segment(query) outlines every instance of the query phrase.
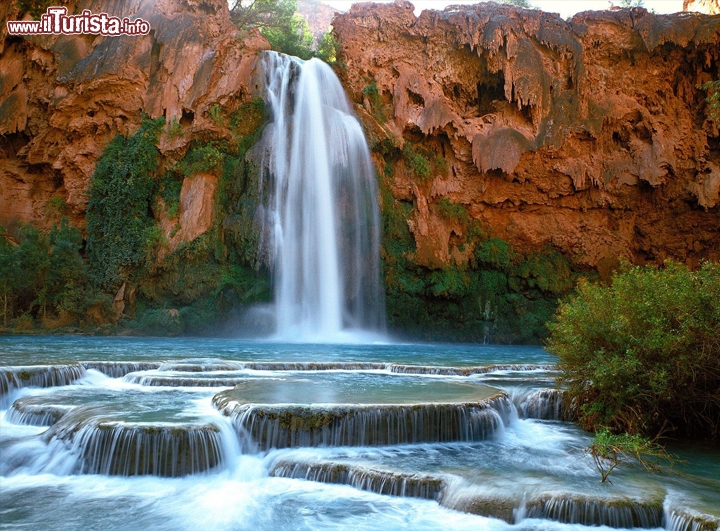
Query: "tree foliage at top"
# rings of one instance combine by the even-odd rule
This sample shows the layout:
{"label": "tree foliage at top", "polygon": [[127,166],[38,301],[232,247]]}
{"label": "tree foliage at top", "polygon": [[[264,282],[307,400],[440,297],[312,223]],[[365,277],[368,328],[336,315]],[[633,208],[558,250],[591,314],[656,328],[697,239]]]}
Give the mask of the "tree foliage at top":
{"label": "tree foliage at top", "polygon": [[259,29],[261,33],[269,42],[273,50],[306,59],[315,56],[312,49],[313,39],[306,21],[301,17],[296,15],[297,5],[296,0],[236,0],[231,8],[231,20],[243,32],[253,29]]}
{"label": "tree foliage at top", "polygon": [[588,283],[581,285],[576,295],[560,305],[554,321],[549,325],[550,335],[547,348],[559,357],[562,383],[568,386],[570,405],[585,428],[593,430],[608,428],[615,433],[626,433],[654,437],[660,434],[677,436],[720,438],[720,280],[720,264],[706,263],[695,273],[680,263],[667,262],[664,268],[632,267],[614,276],[610,286]]}

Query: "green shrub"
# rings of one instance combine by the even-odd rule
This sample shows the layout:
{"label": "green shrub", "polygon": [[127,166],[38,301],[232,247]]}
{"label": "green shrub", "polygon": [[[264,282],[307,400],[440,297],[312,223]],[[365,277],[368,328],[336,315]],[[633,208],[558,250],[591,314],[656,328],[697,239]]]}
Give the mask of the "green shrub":
{"label": "green shrub", "polygon": [[214,104],[209,109],[208,113],[215,123],[218,126],[222,127],[224,124],[224,120],[223,116],[222,109],[219,104]]}
{"label": "green shrub", "polygon": [[26,224],[20,231],[20,243],[14,251],[14,257],[19,267],[16,270],[15,288],[20,300],[20,307],[31,313],[37,308],[43,316],[47,313],[48,292],[47,279],[50,268],[50,246],[47,236],[43,234],[36,228]]}
{"label": "green shrub", "polygon": [[82,317],[87,309],[84,303],[86,294],[87,274],[86,266],[80,254],[83,241],[80,231],[76,228],[70,226],[67,218],[63,217],[59,225],[55,225],[49,233],[50,258],[47,282],[48,300],[55,311],[61,310],[76,318]]}
{"label": "green shrub", "polygon": [[501,271],[507,271],[510,267],[513,254],[510,244],[498,238],[491,238],[479,245],[475,251],[475,258],[479,267],[489,267]]}
{"label": "green shrub", "polygon": [[558,356],[561,372],[560,383],[567,385],[572,409],[586,429],[610,428],[614,432],[655,436],[662,433],[684,436],[719,437],[720,431],[720,340],[720,265],[705,262],[699,271],[693,272],[678,263],[667,262],[664,268],[630,267],[614,276],[610,286],[582,283],[577,294],[561,304],[550,328],[549,350]]}
{"label": "green shrub", "polygon": [[310,59],[316,55],[312,48],[313,40],[313,36],[305,19],[299,16],[293,16],[285,25],[277,27],[269,27],[261,30],[262,35],[267,39],[271,46],[271,49],[279,52],[298,57],[304,60]]}
{"label": "green shrub", "polygon": [[457,300],[467,296],[473,286],[472,278],[465,272],[460,270],[455,266],[451,266],[440,270],[433,270],[428,277],[428,288],[431,295],[435,297]]}
{"label": "green shrub", "polygon": [[98,286],[111,291],[118,288],[127,277],[130,270],[142,260],[148,231],[154,225],[150,212],[150,204],[155,188],[153,176],[158,166],[158,151],[156,146],[159,134],[164,124],[164,118],[152,120],[145,119],[137,132],[127,139],[118,134],[108,145],[99,160],[90,183],[87,216],[87,257],[91,277]]}
{"label": "green shrub", "polygon": [[64,322],[81,322],[91,305],[102,302],[100,292],[89,284],[87,268],[80,253],[83,241],[79,230],[71,226],[64,216],[46,235],[31,225],[24,225],[17,234],[19,245],[13,245],[8,242],[4,228],[0,226],[0,302],[4,327],[17,315],[47,318],[61,316]]}
{"label": "green shrub", "polygon": [[56,196],[52,196],[49,200],[46,206],[46,211],[47,215],[51,217],[56,219],[66,214],[68,209],[68,206],[66,201],[60,197]]}
{"label": "green shrub", "polygon": [[444,217],[451,220],[456,220],[465,224],[468,224],[470,219],[466,207],[461,204],[453,202],[445,197],[441,197],[437,203],[438,212]]}
{"label": "green shrub", "polygon": [[318,39],[316,52],[316,56],[320,59],[329,64],[335,64],[341,51],[341,45],[332,32],[325,32]]}
{"label": "green shrub", "polygon": [[364,97],[366,97],[370,105],[372,117],[380,124],[387,122],[388,119],[386,106],[382,99],[381,94],[378,88],[376,81],[371,79],[368,85],[364,86],[362,93]]}
{"label": "green shrub", "polygon": [[653,441],[638,435],[620,434],[614,434],[607,429],[602,429],[596,433],[594,440],[588,450],[592,457],[596,467],[601,475],[601,482],[607,481],[610,474],[618,465],[625,461],[634,460],[640,463],[647,470],[654,471],[659,470],[657,459],[662,459],[672,463],[672,457],[666,452],[664,448]]}
{"label": "green shrub", "polygon": [[265,111],[263,98],[256,97],[251,100],[241,105],[238,109],[231,113],[229,121],[230,127],[236,135],[243,136],[249,136],[255,134],[265,121]]}
{"label": "green shrub", "polygon": [[720,79],[713,81],[709,81],[697,87],[702,90],[703,90],[707,93],[706,102],[708,106],[708,117],[713,121],[720,124]]}
{"label": "green shrub", "polygon": [[535,288],[549,294],[563,294],[572,288],[575,283],[570,265],[566,258],[550,246],[539,252],[533,253],[517,265],[516,273],[519,278],[523,279],[529,288]]}
{"label": "green shrub", "polygon": [[157,336],[178,335],[182,330],[179,311],[175,309],[148,309],[141,313],[136,320],[127,322],[126,326],[130,329],[143,334]]}
{"label": "green shrub", "polygon": [[431,174],[431,167],[429,159],[418,151],[411,143],[406,141],[403,147],[402,155],[408,166],[421,182],[426,182],[429,178]]}
{"label": "green shrub", "polygon": [[183,181],[182,176],[174,172],[169,171],[157,182],[158,194],[162,199],[165,206],[168,217],[173,218],[177,216],[179,209],[181,192]]}
{"label": "green shrub", "polygon": [[178,168],[181,174],[187,177],[192,177],[200,173],[212,173],[218,175],[222,174],[225,164],[226,153],[229,151],[228,146],[221,142],[212,141],[207,143],[193,145],[179,164]]}

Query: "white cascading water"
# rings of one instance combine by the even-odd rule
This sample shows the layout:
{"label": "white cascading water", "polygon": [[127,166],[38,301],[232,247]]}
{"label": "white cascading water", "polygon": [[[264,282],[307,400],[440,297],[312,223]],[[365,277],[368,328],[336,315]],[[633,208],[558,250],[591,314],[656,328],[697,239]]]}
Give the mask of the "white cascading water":
{"label": "white cascading water", "polygon": [[343,341],[357,337],[357,332],[383,332],[385,323],[384,298],[380,278],[380,224],[376,178],[362,127],[352,112],[351,106],[337,77],[328,65],[316,59],[306,61],[273,52],[265,52],[262,61],[266,85],[266,99],[271,115],[271,122],[266,130],[261,195],[264,208],[262,239],[260,249],[273,270],[277,335],[284,339],[306,341]]}

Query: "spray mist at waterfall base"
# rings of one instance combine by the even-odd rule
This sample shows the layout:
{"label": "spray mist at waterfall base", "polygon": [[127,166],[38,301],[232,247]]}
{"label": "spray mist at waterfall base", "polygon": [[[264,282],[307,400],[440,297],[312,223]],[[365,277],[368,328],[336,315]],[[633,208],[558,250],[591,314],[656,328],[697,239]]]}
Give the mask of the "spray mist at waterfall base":
{"label": "spray mist at waterfall base", "polygon": [[279,330],[277,326],[277,309],[275,303],[255,304],[244,310],[233,320],[224,327],[224,335],[263,342],[280,343],[319,344],[341,344],[374,345],[389,344],[394,342],[393,338],[384,332],[361,329],[346,328],[332,332],[314,333],[300,325],[287,327]]}

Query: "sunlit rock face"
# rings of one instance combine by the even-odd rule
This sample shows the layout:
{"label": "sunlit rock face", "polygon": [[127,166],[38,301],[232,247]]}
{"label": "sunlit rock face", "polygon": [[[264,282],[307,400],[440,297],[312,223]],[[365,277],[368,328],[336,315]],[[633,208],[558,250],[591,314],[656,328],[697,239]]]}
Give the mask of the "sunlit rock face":
{"label": "sunlit rock face", "polygon": [[[227,2],[216,0],[107,1],[102,2],[74,1],[63,3],[71,14],[87,9],[120,17],[141,18],[150,23],[151,33],[145,36],[102,37],[91,36],[8,37],[5,21],[17,19],[19,14],[11,1],[3,4],[0,13],[0,120],[0,224],[16,220],[31,221],[48,228],[55,220],[48,206],[49,199],[56,197],[68,203],[66,213],[77,226],[83,226],[90,177],[104,148],[116,134],[131,134],[138,128],[144,113],[151,117],[165,116],[167,124],[177,122],[182,129],[182,135],[162,134],[159,146],[161,153],[171,161],[181,158],[193,138],[221,137],[223,133],[207,114],[214,104],[230,110],[249,98],[251,76],[258,50],[268,47],[267,42],[255,32],[241,40],[237,39],[237,30],[230,21]],[[175,239],[192,240],[203,226],[202,220],[193,224],[181,222],[183,229]],[[208,202],[190,198],[186,211]]]}
{"label": "sunlit rock face", "polygon": [[[720,18],[697,14],[653,15],[642,8],[580,13],[567,21],[554,14],[488,3],[414,15],[411,3],[397,2],[390,5],[362,4],[335,18],[334,27],[342,46],[343,80],[364,122],[381,147],[384,140],[401,149],[405,142],[428,149],[447,160],[427,179],[419,180],[402,157],[387,178],[394,197],[414,206],[408,223],[417,247],[413,259],[432,268],[469,260],[474,249],[466,241],[467,225],[443,215],[438,205],[443,198],[466,207],[470,217],[524,253],[552,245],[581,267],[606,268],[624,257],[638,263],[677,259],[695,266],[702,259],[719,259],[720,132],[707,116],[706,95],[697,85],[718,77],[720,58]],[[386,165],[379,148],[374,155],[381,170]],[[369,97],[368,87],[374,84],[379,97]]]}
{"label": "sunlit rock face", "polygon": [[683,11],[688,12],[696,12],[708,14],[720,14],[720,3],[716,0],[683,0]]}

